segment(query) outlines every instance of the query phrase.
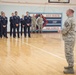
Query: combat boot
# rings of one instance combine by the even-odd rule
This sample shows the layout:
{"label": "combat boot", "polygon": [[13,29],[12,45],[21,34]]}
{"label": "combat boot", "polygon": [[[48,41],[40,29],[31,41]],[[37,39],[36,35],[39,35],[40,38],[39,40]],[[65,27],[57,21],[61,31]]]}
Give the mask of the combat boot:
{"label": "combat boot", "polygon": [[74,74],[74,69],[73,68],[69,68],[64,71],[62,72],[65,74]]}
{"label": "combat boot", "polygon": [[74,68],[69,66],[68,67],[64,67],[64,69]]}

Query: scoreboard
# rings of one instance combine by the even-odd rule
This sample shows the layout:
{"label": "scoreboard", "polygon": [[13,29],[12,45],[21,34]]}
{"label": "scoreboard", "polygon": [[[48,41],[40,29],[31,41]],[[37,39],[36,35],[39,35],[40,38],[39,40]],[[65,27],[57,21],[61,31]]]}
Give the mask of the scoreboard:
{"label": "scoreboard", "polygon": [[[59,32],[57,31],[61,30],[62,24],[62,13],[33,13],[36,15],[42,14],[43,18],[43,27],[42,31],[45,32]],[[32,17],[32,14],[31,15]]]}

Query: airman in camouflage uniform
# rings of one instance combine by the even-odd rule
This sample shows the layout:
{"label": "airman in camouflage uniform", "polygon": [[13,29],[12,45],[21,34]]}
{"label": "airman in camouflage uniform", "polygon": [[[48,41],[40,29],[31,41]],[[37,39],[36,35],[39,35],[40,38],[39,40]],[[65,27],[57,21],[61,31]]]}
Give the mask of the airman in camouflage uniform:
{"label": "airman in camouflage uniform", "polygon": [[74,11],[75,10],[69,9],[68,8],[66,15],[67,13],[68,18],[65,22],[64,24],[64,28],[62,30],[62,34],[65,46],[65,56],[68,63],[68,67],[63,67],[65,68],[64,73],[67,74],[74,74],[74,68],[73,70],[74,64],[74,53],[73,53],[75,42],[75,22],[73,17]]}
{"label": "airman in camouflage uniform", "polygon": [[32,32],[36,32],[36,18],[34,14],[33,13],[32,20],[32,24],[31,28]]}
{"label": "airman in camouflage uniform", "polygon": [[41,14],[40,17],[37,18],[37,23],[40,34],[42,31],[43,23],[43,19]]}

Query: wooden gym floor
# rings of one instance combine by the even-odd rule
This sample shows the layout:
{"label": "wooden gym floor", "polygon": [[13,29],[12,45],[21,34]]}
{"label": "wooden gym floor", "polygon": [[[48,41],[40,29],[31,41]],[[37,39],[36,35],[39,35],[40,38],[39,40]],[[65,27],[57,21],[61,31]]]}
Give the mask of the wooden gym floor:
{"label": "wooden gym floor", "polygon": [[[62,39],[62,37],[60,33],[50,33],[44,34],[44,33],[42,34],[32,34],[31,38],[24,38],[24,36],[21,37],[23,38],[13,38],[8,35],[8,39],[4,38],[0,39],[0,75],[65,75],[63,74],[64,66],[67,66],[67,63],[65,59],[64,52],[64,43]],[[75,65],[74,70],[75,68],[75,74],[72,75],[76,75],[76,44],[74,50],[75,56],[74,54],[75,58],[74,57],[75,61]]]}

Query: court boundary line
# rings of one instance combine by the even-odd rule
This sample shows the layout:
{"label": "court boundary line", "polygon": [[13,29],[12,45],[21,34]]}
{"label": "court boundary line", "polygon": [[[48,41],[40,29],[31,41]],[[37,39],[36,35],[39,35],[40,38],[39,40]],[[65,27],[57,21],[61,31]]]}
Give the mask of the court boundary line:
{"label": "court boundary line", "polygon": [[[48,54],[58,58],[63,60],[67,60],[57,55],[50,52],[49,52],[37,47],[27,43],[23,42],[23,43],[32,47],[40,50]],[[76,65],[76,61],[74,64]]]}
{"label": "court boundary line", "polygon": [[[63,60],[67,60],[57,55],[50,52],[44,50],[40,48],[27,43],[23,42],[21,42],[27,45],[40,50],[48,54],[58,58]],[[73,63],[76,65],[76,62]],[[16,39],[15,39],[16,41],[18,40]]]}

